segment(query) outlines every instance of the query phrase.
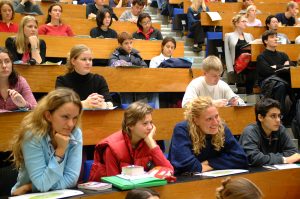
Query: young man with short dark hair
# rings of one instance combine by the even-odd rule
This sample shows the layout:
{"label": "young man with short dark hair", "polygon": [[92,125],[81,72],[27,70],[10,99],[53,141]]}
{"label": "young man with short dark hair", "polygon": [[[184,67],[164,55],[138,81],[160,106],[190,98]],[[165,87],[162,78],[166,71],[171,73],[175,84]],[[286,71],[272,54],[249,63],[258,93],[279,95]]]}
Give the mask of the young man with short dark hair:
{"label": "young man with short dark hair", "polygon": [[277,42],[281,44],[289,44],[291,43],[286,34],[280,33],[276,30],[278,30],[279,22],[277,18],[273,15],[269,15],[266,19],[265,21],[266,29],[269,30],[275,30],[273,31],[277,32],[277,36],[278,40]]}
{"label": "young man with short dark hair", "polygon": [[239,142],[243,148],[248,158],[248,161],[251,166],[257,166],[279,164],[300,162],[300,155],[297,151],[297,149],[290,137],[288,135],[285,128],[281,123],[281,115],[280,106],[279,102],[270,98],[264,98],[257,102],[255,107],[256,123],[248,125],[244,130],[239,140]]}
{"label": "young man with short dark hair", "polygon": [[133,23],[137,23],[138,17],[143,11],[145,5],[146,5],[145,1],[147,0],[133,0],[132,2],[132,6],[130,10],[127,10],[122,13],[119,19],[119,21],[128,21]]}

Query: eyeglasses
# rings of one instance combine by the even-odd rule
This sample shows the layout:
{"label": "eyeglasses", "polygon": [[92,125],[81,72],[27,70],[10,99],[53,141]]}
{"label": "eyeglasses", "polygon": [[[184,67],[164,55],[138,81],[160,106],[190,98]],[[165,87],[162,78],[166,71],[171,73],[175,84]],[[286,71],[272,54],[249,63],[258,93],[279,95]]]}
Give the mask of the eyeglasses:
{"label": "eyeglasses", "polygon": [[140,24],[144,26],[145,26],[152,23],[151,21],[147,21],[149,22],[144,22]]}

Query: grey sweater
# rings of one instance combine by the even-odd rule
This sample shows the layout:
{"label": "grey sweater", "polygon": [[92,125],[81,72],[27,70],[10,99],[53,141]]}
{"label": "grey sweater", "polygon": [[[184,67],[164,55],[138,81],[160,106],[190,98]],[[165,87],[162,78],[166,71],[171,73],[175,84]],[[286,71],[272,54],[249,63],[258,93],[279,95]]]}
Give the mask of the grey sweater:
{"label": "grey sweater", "polygon": [[297,149],[293,143],[290,137],[287,135],[285,127],[281,125],[278,131],[272,132],[270,137],[267,137],[262,127],[258,124],[249,124],[244,130],[239,140],[239,142],[243,148],[248,158],[248,161],[251,166],[257,166],[279,164],[283,164],[283,157],[288,157],[296,153],[297,153]]}

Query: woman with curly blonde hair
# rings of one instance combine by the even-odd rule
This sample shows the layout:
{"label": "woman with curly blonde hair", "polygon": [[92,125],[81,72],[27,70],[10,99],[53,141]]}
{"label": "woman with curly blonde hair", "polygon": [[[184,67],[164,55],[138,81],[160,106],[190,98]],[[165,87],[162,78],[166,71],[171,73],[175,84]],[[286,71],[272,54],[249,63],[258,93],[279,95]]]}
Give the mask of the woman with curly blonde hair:
{"label": "woman with curly blonde hair", "polygon": [[19,172],[17,182],[11,190],[12,195],[21,195],[30,192],[45,192],[51,190],[65,189],[75,187],[80,173],[82,154],[82,133],[78,126],[82,111],[82,107],[80,99],[76,93],[69,89],[58,89],[51,92],[46,96],[40,100],[36,108],[23,119],[17,134],[12,143],[12,157],[15,165]]}
{"label": "woman with curly blonde hair", "polygon": [[226,169],[247,168],[247,159],[245,153],[236,140],[229,129],[222,123],[217,109],[213,104],[211,97],[199,97],[189,102],[186,107],[184,115],[186,120],[177,124],[174,129],[170,147],[169,157],[168,158],[175,169],[175,173],[179,174],[187,172],[203,172],[215,169]]}

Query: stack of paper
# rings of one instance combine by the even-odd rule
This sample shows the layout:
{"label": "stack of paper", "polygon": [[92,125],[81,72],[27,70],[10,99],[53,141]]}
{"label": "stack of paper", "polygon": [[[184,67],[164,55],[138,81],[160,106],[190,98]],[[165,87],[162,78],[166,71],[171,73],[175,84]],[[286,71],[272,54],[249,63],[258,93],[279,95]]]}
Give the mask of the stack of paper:
{"label": "stack of paper", "polygon": [[98,191],[107,189],[112,188],[112,184],[108,183],[98,182],[85,182],[87,183],[78,184],[78,188],[82,189],[93,190]]}
{"label": "stack of paper", "polygon": [[34,193],[26,194],[19,196],[10,197],[8,198],[17,199],[33,199],[31,198],[40,199],[56,199],[69,197],[78,195],[85,194],[81,191],[77,190],[64,189],[62,190],[58,190],[46,192],[40,193]]}

